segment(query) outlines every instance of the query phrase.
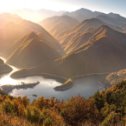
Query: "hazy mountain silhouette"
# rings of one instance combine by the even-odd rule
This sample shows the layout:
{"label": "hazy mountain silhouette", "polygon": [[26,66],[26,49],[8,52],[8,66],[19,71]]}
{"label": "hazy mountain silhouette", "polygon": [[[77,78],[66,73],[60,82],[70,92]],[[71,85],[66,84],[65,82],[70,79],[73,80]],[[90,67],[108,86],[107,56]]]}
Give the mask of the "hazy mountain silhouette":
{"label": "hazy mountain silhouette", "polygon": [[92,33],[102,25],[106,25],[110,27],[115,30],[119,31],[120,32],[126,32],[126,18],[119,16],[121,15],[111,13],[109,14],[102,14],[100,15],[96,18],[89,19],[85,20],[74,28],[70,30],[71,31],[65,33],[61,36],[59,37],[59,41],[63,44],[64,50],[65,48],[66,53],[70,53],[70,52],[75,50],[73,49],[77,49],[80,45],[81,47],[81,44],[86,42],[90,37]]}
{"label": "hazy mountain silhouette", "polygon": [[56,40],[47,32],[39,25],[35,23],[25,20],[15,15],[9,14],[1,14],[0,17],[0,53],[4,56],[6,57],[14,50],[15,46],[16,48],[19,42],[20,44],[20,41],[19,40],[23,38],[26,35],[31,34],[29,33],[34,32],[38,34],[41,34],[42,38],[56,50],[62,50],[60,46]]}
{"label": "hazy mountain silhouette", "polygon": [[95,11],[93,11],[83,8],[77,10],[76,11],[70,12],[68,12],[64,13],[64,14],[72,17],[76,19],[81,22],[87,19],[95,18],[100,15],[103,14],[103,13]]}
{"label": "hazy mountain silhouette", "polygon": [[71,17],[65,15],[63,16],[56,16],[49,18],[46,19],[39,23],[44,27],[44,28],[58,40],[59,40],[59,37],[63,35],[65,31],[66,32],[70,30],[74,27],[80,23],[75,19]]}
{"label": "hazy mountain silhouette", "polygon": [[110,26],[116,30],[120,31],[121,32],[126,32],[126,18],[123,17],[118,14],[112,13],[108,13],[110,14],[103,14],[98,16],[97,18],[99,19],[109,26]]}
{"label": "hazy mountain silhouette", "polygon": [[[66,53],[68,53],[79,47],[81,43],[87,41],[90,36],[90,34],[102,25],[107,25],[115,30],[119,31],[120,32],[126,32],[126,18],[123,17],[118,14],[112,13],[107,14],[99,12],[94,12],[90,10],[82,8],[82,9],[77,10],[72,12],[68,12],[64,13],[64,16],[56,16],[46,19],[42,22],[41,22],[46,30],[56,38],[59,42],[63,44],[64,50],[65,48]],[[67,15],[69,16],[66,16]]]}

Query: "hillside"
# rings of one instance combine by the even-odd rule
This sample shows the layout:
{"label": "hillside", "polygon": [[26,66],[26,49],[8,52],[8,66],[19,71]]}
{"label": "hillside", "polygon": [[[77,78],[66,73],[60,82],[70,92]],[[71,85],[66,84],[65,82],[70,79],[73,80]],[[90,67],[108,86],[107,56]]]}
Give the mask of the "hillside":
{"label": "hillside", "polygon": [[70,30],[78,24],[80,23],[75,19],[71,17],[64,15],[62,16],[57,16],[51,17],[46,19],[41,22],[40,23],[42,27],[43,27],[58,40],[59,40],[59,37],[63,35],[65,31],[66,32]]}
{"label": "hillside", "polygon": [[122,33],[116,31],[107,26],[104,25],[99,28],[99,29],[95,31],[88,41],[86,43],[82,44],[82,46],[73,52],[72,52],[64,57],[63,58],[63,63],[71,69],[73,75],[75,76],[75,75],[79,76],[81,74],[100,73],[112,72],[112,71],[120,69],[126,67],[126,58],[125,60],[126,53],[125,48],[126,50],[126,35]]}

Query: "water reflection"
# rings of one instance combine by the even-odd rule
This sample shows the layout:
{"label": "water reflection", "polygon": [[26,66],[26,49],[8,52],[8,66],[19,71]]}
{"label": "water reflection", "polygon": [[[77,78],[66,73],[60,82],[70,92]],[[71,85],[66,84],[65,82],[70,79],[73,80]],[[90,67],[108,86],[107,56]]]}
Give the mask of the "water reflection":
{"label": "water reflection", "polygon": [[102,90],[107,87],[106,86],[106,85],[98,81],[103,77],[97,76],[98,77],[91,76],[93,77],[89,77],[82,79],[78,80],[74,82],[74,86],[70,89],[65,91],[55,91],[53,88],[56,86],[57,82],[49,80],[47,81],[41,81],[41,84],[38,85],[32,89],[28,89],[24,90],[25,89],[16,90],[18,89],[13,90],[13,93],[12,91],[11,95],[16,96],[27,96],[31,99],[34,99],[33,94],[37,95],[38,96],[44,96],[48,98],[51,97],[55,97],[59,99],[67,99],[73,96],[75,96],[80,95],[85,97],[86,98],[87,98],[95,94],[97,91]]}

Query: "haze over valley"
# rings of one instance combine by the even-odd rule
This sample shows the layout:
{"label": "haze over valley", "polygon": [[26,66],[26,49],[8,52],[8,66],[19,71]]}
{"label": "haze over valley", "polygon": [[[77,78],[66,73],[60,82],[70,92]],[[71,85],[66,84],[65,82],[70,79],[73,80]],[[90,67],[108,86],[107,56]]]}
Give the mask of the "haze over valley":
{"label": "haze over valley", "polygon": [[73,81],[77,79],[82,78],[88,75],[106,74],[126,68],[126,62],[125,58],[126,54],[126,32],[125,34],[126,26],[126,18],[114,13],[106,14],[102,12],[97,12],[82,8],[72,12],[63,12],[60,16],[56,16],[57,14],[51,17],[45,19],[37,24],[29,20],[24,19],[19,16],[14,14],[4,13],[0,15],[0,25],[1,31],[0,38],[1,42],[0,47],[0,52],[1,56],[5,58],[8,64],[12,65],[18,68],[20,70],[12,73],[11,77],[18,78],[27,77],[32,75],[37,76],[43,76],[54,79],[60,80],[61,83],[65,82],[67,79],[71,78]]}

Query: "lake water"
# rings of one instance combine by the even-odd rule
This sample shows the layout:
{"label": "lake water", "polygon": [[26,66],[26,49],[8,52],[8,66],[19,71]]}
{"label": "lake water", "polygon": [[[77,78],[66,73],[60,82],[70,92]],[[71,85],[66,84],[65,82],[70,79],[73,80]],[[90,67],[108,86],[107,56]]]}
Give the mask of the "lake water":
{"label": "lake water", "polygon": [[86,98],[87,98],[95,94],[97,91],[102,90],[106,87],[106,86],[107,85],[101,82],[101,77],[102,79],[103,75],[92,76],[86,77],[82,79],[77,79],[79,80],[74,81],[74,83],[73,87],[65,91],[56,91],[53,89],[57,86],[63,85],[55,80],[49,79],[48,79],[38,76],[27,77],[22,79],[13,79],[9,76],[14,72],[18,70],[18,69],[13,66],[11,66],[13,69],[14,70],[10,73],[5,75],[0,78],[0,83],[1,87],[3,85],[9,84],[14,85],[21,84],[21,82],[30,83],[36,82],[38,81],[41,83],[39,84],[33,88],[23,89],[14,89],[10,94],[10,95],[18,97],[19,96],[26,96],[31,99],[31,100],[35,98],[33,95],[37,95],[39,98],[39,96],[43,96],[47,98],[51,97],[55,97],[59,99],[66,99],[71,97],[74,96],[80,95],[85,97]]}

